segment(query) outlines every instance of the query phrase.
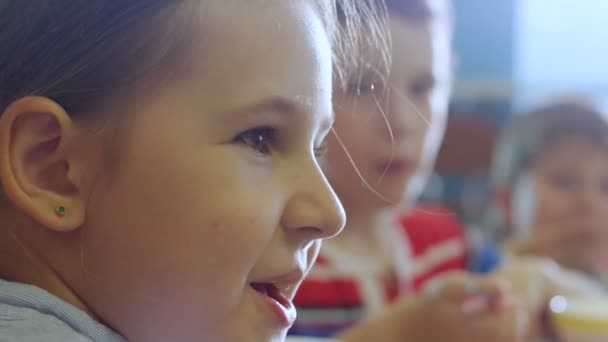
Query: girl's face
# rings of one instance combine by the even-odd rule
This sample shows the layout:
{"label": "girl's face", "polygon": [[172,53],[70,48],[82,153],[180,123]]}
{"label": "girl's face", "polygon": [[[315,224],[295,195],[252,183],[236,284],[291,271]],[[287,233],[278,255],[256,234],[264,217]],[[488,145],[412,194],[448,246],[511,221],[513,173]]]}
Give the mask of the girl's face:
{"label": "girl's face", "polygon": [[313,4],[308,1],[222,1],[207,1],[197,37],[201,40],[187,74],[156,93],[142,96],[128,107],[131,121],[115,167],[97,177],[87,210],[87,221],[82,230],[82,252],[78,267],[71,271],[71,285],[95,314],[131,341],[264,341],[282,338],[296,314],[290,301],[317,254],[320,239],[336,235],[344,225],[344,215],[340,203],[321,172],[315,152],[321,145],[332,124],[332,62],[328,36]]}
{"label": "girl's face", "polygon": [[[390,16],[390,33],[392,40],[392,50],[390,75],[385,79],[374,70],[381,62],[380,52],[368,52],[371,67],[362,73],[359,87],[357,87],[358,80],[354,80],[346,93],[336,94],[335,101],[336,118],[335,131],[347,151],[342,150],[340,141],[334,137],[329,138],[329,152],[327,164],[327,175],[349,212],[363,212],[391,206],[417,196],[431,167],[443,133],[449,90],[451,70],[451,61],[449,32],[444,21],[436,19],[426,23],[413,23],[398,17]],[[363,185],[362,180],[366,181],[370,187]],[[360,174],[353,169],[353,162]]]}
{"label": "girl's face", "polygon": [[[580,246],[579,250],[586,251],[572,256],[572,260],[565,260],[568,266],[587,269],[595,268],[592,266],[601,261],[603,252],[608,244],[608,229],[604,226],[608,220],[608,151],[584,136],[562,139],[546,149],[530,171],[533,193],[533,206],[532,225],[536,230],[551,229],[556,235],[565,236],[564,249]],[[560,248],[559,244],[554,247]]]}

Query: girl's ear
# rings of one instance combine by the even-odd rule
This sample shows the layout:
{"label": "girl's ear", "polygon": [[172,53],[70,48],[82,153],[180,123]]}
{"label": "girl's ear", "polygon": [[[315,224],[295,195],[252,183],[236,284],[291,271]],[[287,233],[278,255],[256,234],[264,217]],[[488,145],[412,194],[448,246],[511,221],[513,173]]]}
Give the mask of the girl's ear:
{"label": "girl's ear", "polygon": [[59,232],[73,231],[83,224],[85,217],[85,198],[83,190],[83,173],[85,162],[74,149],[77,142],[73,120],[60,105],[47,98],[28,96],[15,101],[8,106],[0,118],[0,179],[6,196],[17,208],[48,229]]}

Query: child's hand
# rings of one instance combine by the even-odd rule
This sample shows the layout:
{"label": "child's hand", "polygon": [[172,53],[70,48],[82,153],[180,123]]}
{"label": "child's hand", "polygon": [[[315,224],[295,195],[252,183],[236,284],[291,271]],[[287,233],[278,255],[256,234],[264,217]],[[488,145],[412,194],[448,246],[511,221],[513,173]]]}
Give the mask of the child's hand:
{"label": "child's hand", "polygon": [[[542,258],[513,256],[507,259],[506,263],[494,273],[510,283],[512,291],[520,300],[525,302],[528,310],[531,314],[531,326],[535,329],[548,328],[543,325],[542,318],[550,299],[557,295],[579,297],[605,297],[606,293],[601,284],[582,274],[566,270],[550,259]],[[551,331],[541,331],[545,334]]]}
{"label": "child's hand", "polygon": [[421,295],[421,302],[416,310],[414,322],[417,329],[416,340],[429,341],[523,341],[528,334],[529,327],[528,322],[529,315],[520,301],[513,296],[508,283],[496,277],[478,278],[466,273],[454,273],[444,277],[429,285],[425,295]]}
{"label": "child's hand", "polygon": [[559,295],[581,297],[581,296],[590,297],[606,296],[606,292],[600,283],[581,273],[568,270],[559,266],[560,265],[550,259],[531,257],[521,257],[513,256],[502,266],[494,273],[510,283],[513,293],[526,302],[533,312],[537,312],[543,310],[546,306],[549,299],[555,295]]}
{"label": "child's hand", "polygon": [[488,342],[512,342],[523,341],[528,333],[528,314],[514,299],[505,283],[493,278],[475,278],[465,273],[449,274],[437,282],[427,292],[394,304],[381,314],[351,329],[343,334],[342,339],[347,342],[364,341],[421,341]]}

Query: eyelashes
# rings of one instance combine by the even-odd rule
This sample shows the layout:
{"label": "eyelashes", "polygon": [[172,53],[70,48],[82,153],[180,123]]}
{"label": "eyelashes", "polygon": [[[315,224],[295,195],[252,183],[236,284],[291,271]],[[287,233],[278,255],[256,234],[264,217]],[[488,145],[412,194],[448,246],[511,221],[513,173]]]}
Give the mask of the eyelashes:
{"label": "eyelashes", "polygon": [[326,140],[323,140],[323,141],[319,146],[314,148],[314,154],[317,159],[323,158],[327,155],[328,147]]}
{"label": "eyelashes", "polygon": [[251,149],[255,152],[261,155],[265,156],[270,154],[272,150],[272,146],[276,144],[276,129],[269,127],[257,127],[245,131],[239,134],[235,137],[233,141],[237,143],[241,144]]}
{"label": "eyelashes", "polygon": [[[233,140],[234,143],[240,144],[248,148],[249,148],[257,154],[263,156],[267,156],[271,155],[273,150],[279,149],[278,129],[271,127],[255,127],[239,133]],[[316,158],[323,158],[327,153],[328,148],[325,139],[319,146],[314,148],[314,154]]]}

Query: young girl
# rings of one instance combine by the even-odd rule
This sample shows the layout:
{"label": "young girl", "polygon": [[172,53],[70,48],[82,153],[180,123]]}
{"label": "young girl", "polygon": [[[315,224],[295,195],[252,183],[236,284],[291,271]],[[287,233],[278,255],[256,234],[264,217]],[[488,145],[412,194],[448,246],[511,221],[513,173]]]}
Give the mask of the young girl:
{"label": "young girl", "polygon": [[506,247],[516,253],[548,256],[565,266],[597,276],[605,275],[608,268],[608,230],[604,226],[608,219],[608,125],[601,113],[591,106],[579,103],[554,103],[515,117],[506,130],[498,146],[493,169],[493,181],[498,214],[497,228],[506,240]]}
{"label": "young girl", "polygon": [[8,0],[0,8],[0,177],[2,183],[0,202],[0,341],[280,341],[296,316],[291,299],[317,255],[319,240],[338,234],[344,223],[343,210],[317,164],[323,141],[332,124],[332,75],[333,19],[330,1],[246,1],[234,0],[24,1]]}
{"label": "young girl", "polygon": [[[536,315],[554,291],[545,280],[545,274],[554,274],[555,269],[542,262],[512,263],[495,275],[513,285],[519,298],[513,298],[499,280],[460,273],[445,280],[444,288],[437,288],[436,282],[427,283],[432,293],[413,294],[414,288],[430,278],[419,277],[428,271],[444,273],[450,270],[464,270],[466,244],[462,233],[447,212],[432,209],[421,223],[405,217],[396,223],[394,216],[409,212],[429,173],[443,133],[451,82],[451,22],[449,4],[446,0],[397,0],[388,2],[390,35],[392,39],[392,64],[389,77],[384,79],[380,69],[382,59],[367,50],[365,58],[371,62],[358,79],[353,79],[347,92],[335,94],[336,119],[335,134],[328,139],[329,153],[324,167],[332,185],[345,206],[348,222],[343,233],[325,242],[318,261],[299,291],[295,301],[300,313],[292,332],[304,335],[339,335],[350,339],[400,341],[519,341],[528,334],[533,335],[539,325]],[[422,239],[410,224],[416,224],[420,231],[430,231]],[[427,248],[424,254],[416,255],[421,242]],[[434,245],[438,240],[432,232],[441,233],[442,245]],[[520,305],[515,299],[525,300],[529,307]],[[584,288],[576,284],[565,290]],[[447,236],[438,223],[449,229]]]}

